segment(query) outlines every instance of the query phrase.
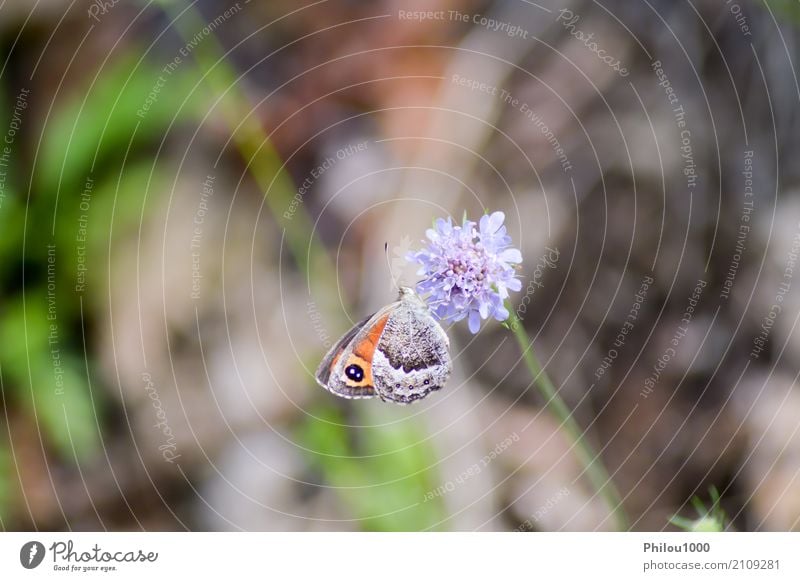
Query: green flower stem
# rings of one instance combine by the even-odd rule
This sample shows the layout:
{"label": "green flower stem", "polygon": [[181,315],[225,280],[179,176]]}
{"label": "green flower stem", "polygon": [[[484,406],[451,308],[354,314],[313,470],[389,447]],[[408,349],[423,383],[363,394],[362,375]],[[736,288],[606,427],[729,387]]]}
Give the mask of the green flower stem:
{"label": "green flower stem", "polygon": [[[257,116],[235,72],[226,62],[226,53],[216,36],[212,32],[194,46],[191,55],[212,95],[219,98],[219,106],[222,116],[231,130],[233,141],[262,192],[271,215],[284,231],[288,249],[301,272],[328,281],[335,281],[335,271],[326,251],[313,236],[313,220],[301,204],[293,203],[296,189],[289,174],[283,168],[283,163]],[[169,0],[157,0],[163,9],[173,20],[174,28],[187,43],[207,25],[193,3],[186,4]],[[286,210],[293,207],[290,217],[286,217]]]}
{"label": "green flower stem", "polygon": [[573,417],[572,413],[564,401],[558,394],[556,389],[548,375],[543,369],[533,349],[533,342],[529,337],[515,311],[510,304],[505,304],[510,314],[508,326],[514,334],[521,349],[525,363],[534,380],[535,385],[546,401],[548,406],[560,422],[562,426],[574,443],[574,450],[591,484],[608,506],[615,518],[618,530],[628,530],[628,522],[622,506],[619,494],[601,460],[584,436],[583,432]]}

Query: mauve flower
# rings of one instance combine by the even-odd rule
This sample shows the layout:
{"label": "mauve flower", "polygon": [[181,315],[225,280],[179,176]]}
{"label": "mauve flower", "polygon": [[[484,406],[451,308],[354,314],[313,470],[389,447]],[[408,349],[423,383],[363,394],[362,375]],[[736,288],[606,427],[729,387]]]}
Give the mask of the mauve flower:
{"label": "mauve flower", "polygon": [[476,229],[476,223],[465,219],[461,226],[453,225],[451,218],[437,219],[433,228],[427,230],[427,247],[419,251],[408,253],[407,260],[421,264],[418,274],[425,277],[417,285],[417,293],[424,295],[435,316],[441,320],[449,319],[455,321],[468,318],[469,328],[472,333],[478,333],[481,322],[490,316],[499,321],[505,321],[510,315],[503,303],[511,291],[521,291],[521,282],[516,276],[515,266],[523,261],[520,251],[511,246],[511,240],[503,223],[505,218],[501,211],[481,217]]}

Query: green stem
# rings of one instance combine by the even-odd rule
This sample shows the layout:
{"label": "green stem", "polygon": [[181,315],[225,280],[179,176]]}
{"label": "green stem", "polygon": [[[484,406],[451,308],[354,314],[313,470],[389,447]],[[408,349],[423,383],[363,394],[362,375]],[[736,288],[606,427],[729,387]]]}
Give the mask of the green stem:
{"label": "green stem", "polygon": [[584,436],[583,431],[575,420],[569,408],[560,396],[551,380],[542,367],[533,349],[533,343],[513,308],[507,304],[510,315],[508,325],[514,334],[521,349],[525,363],[534,380],[535,384],[550,408],[574,443],[573,448],[589,480],[596,491],[604,500],[614,516],[619,530],[628,530],[628,522],[622,506],[619,494],[601,460]]}
{"label": "green stem", "polygon": [[[209,34],[193,47],[192,56],[205,82],[211,90],[212,95],[219,97],[219,107],[223,119],[231,130],[233,141],[263,193],[265,201],[272,217],[284,231],[288,250],[302,272],[329,281],[335,280],[335,271],[324,248],[313,236],[314,228],[312,218],[299,203],[293,202],[296,190],[291,178],[283,167],[283,163],[242,88],[242,82],[225,60],[225,51],[214,34]],[[187,6],[167,0],[157,0],[165,11],[174,21],[174,28],[184,40],[192,39],[206,24],[192,2]],[[287,209],[298,206],[287,216]]]}

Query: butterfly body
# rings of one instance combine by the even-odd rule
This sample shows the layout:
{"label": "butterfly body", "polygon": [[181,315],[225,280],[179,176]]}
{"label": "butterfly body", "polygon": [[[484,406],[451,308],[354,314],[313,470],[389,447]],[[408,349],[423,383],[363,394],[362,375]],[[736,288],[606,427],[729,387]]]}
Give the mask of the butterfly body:
{"label": "butterfly body", "polygon": [[412,403],[443,387],[452,370],[448,337],[426,305],[412,289],[402,286],[398,301],[389,305],[356,325],[335,344],[321,362],[315,377],[319,384],[339,396],[352,399],[378,397],[383,400],[401,404]]}

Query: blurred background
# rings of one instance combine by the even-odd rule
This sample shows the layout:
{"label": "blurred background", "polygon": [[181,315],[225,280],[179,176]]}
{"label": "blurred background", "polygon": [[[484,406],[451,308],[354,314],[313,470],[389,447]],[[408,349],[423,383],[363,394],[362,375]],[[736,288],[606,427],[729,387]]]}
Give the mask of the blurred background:
{"label": "blurred background", "polygon": [[420,246],[432,219],[501,210],[524,260],[514,304],[545,368],[609,472],[633,530],[675,530],[670,518],[696,519],[698,501],[726,513],[721,525],[738,530],[800,529],[800,270],[800,88],[797,74],[800,9],[798,1],[495,0],[262,2],[6,1],[0,4],[0,405],[0,524],[4,530],[463,530],[506,531],[613,530],[617,525],[576,459],[572,443],[547,409],[508,330],[492,322],[473,337],[463,322],[448,327],[456,370],[445,389],[410,407],[338,399],[315,384],[313,373],[324,353],[351,324],[396,298],[392,276],[410,285],[417,280],[403,255]]}

